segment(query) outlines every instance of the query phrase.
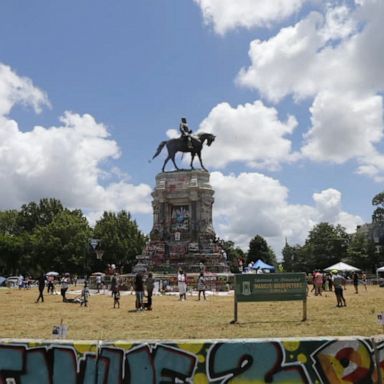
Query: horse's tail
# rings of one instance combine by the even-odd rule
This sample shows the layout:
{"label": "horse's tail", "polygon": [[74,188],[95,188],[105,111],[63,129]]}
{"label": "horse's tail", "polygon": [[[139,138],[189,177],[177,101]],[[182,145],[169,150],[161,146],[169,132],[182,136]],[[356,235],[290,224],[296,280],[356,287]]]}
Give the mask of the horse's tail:
{"label": "horse's tail", "polygon": [[156,151],[156,152],[152,158],[152,160],[159,155],[163,148],[167,142],[168,141],[162,141],[159,145]]}

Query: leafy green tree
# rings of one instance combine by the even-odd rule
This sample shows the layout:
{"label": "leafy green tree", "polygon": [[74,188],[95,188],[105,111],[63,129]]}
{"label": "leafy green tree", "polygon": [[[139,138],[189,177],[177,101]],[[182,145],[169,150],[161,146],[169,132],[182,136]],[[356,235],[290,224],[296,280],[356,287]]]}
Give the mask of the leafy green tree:
{"label": "leafy green tree", "polygon": [[80,210],[72,210],[65,209],[57,213],[47,225],[39,225],[35,230],[33,235],[35,252],[34,258],[37,265],[43,270],[52,269],[61,272],[80,272],[84,270],[88,254],[88,246],[89,238],[92,237],[92,231],[86,219]]}
{"label": "leafy green tree", "polygon": [[17,210],[9,210],[5,211],[0,211],[0,234],[9,234],[14,235],[20,232],[18,224],[18,214],[19,214]]}
{"label": "leafy green tree", "polygon": [[371,272],[375,272],[377,266],[379,261],[379,254],[376,250],[375,244],[363,233],[357,233],[352,236],[351,241],[348,247],[347,253],[348,257],[346,261],[351,264],[358,267],[363,270]]}
{"label": "leafy green tree", "polygon": [[40,203],[32,202],[22,205],[20,212],[19,211],[17,222],[19,227],[23,230],[28,232],[32,232],[36,227],[41,226],[45,226],[51,223],[57,214],[63,212],[64,208],[62,204],[59,200],[52,198],[42,198],[39,202]]}
{"label": "leafy green tree", "polygon": [[135,221],[131,217],[130,213],[123,210],[117,213],[111,212],[104,212],[100,220],[97,221],[94,230],[94,235],[96,238],[101,240],[101,247],[104,252],[103,258],[104,268],[106,264],[115,264],[124,267],[124,272],[129,272],[136,263],[136,256],[141,254],[147,240],[146,236],[140,231]]}
{"label": "leafy green tree", "polygon": [[334,226],[328,223],[319,223],[310,231],[303,248],[303,266],[307,272],[308,272],[314,269],[323,269],[342,260],[347,258],[347,251],[350,240],[350,235],[348,235],[343,227],[339,225]]}
{"label": "leafy green tree", "polygon": [[240,259],[244,261],[245,260],[245,256],[243,251],[239,247],[235,247],[235,245],[233,241],[225,241],[221,244],[223,248],[226,253],[231,272],[235,273],[239,273],[239,261]]}
{"label": "leafy green tree", "polygon": [[21,237],[9,234],[0,233],[0,269],[2,274],[11,275],[21,272],[22,258],[24,251],[24,244]]}
{"label": "leafy green tree", "polygon": [[303,271],[303,255],[302,246],[298,245],[290,246],[287,242],[286,244],[282,251],[283,259],[283,261],[282,266],[285,272],[298,272]]}
{"label": "leafy green tree", "polygon": [[256,235],[250,242],[248,251],[247,256],[247,264],[257,261],[259,259],[263,260],[264,262],[272,265],[276,267],[277,263],[276,257],[273,251],[266,241],[262,236]]}
{"label": "leafy green tree", "polygon": [[28,271],[34,266],[31,260],[31,238],[29,234],[22,232],[18,224],[18,211],[14,210],[9,210],[5,211],[0,211],[0,272],[7,275],[19,274],[17,273]]}
{"label": "leafy green tree", "polygon": [[383,223],[384,221],[384,192],[381,192],[373,197],[372,201],[372,205],[376,206],[376,208],[373,213],[372,218],[372,222],[375,223],[379,223],[377,222]]}

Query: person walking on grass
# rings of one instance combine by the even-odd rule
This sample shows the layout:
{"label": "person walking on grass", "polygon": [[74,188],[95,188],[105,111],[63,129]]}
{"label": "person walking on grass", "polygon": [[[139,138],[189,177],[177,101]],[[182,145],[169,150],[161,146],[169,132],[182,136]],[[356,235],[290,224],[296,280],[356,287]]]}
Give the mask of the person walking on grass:
{"label": "person walking on grass", "polygon": [[54,291],[55,291],[54,282],[54,276],[50,275],[48,275],[47,278],[47,293],[53,295]]}
{"label": "person walking on grass", "polygon": [[204,300],[206,300],[205,289],[206,291],[206,286],[204,274],[202,271],[199,276],[197,284],[198,294],[198,299],[199,301],[202,293],[203,295]]}
{"label": "person walking on grass", "polygon": [[346,305],[346,301],[344,297],[343,293],[345,282],[345,278],[339,274],[338,270],[333,270],[332,273],[333,274],[332,279],[335,293],[337,301],[337,307],[347,306]]}
{"label": "person walking on grass", "polygon": [[90,294],[90,293],[87,282],[85,280],[84,285],[84,286],[81,293],[81,297],[80,306],[83,306],[83,304],[86,308],[88,305],[88,301]]}
{"label": "person walking on grass", "polygon": [[46,283],[46,279],[44,274],[43,274],[39,277],[38,281],[38,285],[39,295],[36,301],[37,304],[40,300],[40,298],[42,302],[44,302],[44,298],[43,294],[45,287]]}

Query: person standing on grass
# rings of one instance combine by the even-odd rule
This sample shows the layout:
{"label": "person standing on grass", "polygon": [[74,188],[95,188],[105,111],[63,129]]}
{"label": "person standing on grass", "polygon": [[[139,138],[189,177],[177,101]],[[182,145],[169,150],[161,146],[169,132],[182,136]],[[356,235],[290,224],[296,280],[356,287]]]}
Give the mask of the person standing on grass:
{"label": "person standing on grass", "polygon": [[47,293],[49,294],[53,294],[54,292],[54,277],[51,275],[47,276],[48,283],[47,286]]}
{"label": "person standing on grass", "polygon": [[343,287],[345,284],[345,278],[339,274],[337,270],[333,270],[332,273],[333,274],[332,279],[335,293],[337,301],[337,307],[342,307],[343,305],[346,306],[346,301],[343,295]]}
{"label": "person standing on grass", "polygon": [[365,272],[363,272],[361,278],[362,282],[364,286],[365,290],[367,290],[367,276]]}
{"label": "person standing on grass", "polygon": [[138,272],[135,277],[134,284],[134,288],[136,295],[136,310],[138,311],[142,311],[144,306],[143,304],[144,292],[144,286],[143,277],[141,272]]}
{"label": "person standing on grass", "polygon": [[204,300],[206,300],[205,289],[206,291],[206,286],[204,274],[202,271],[199,276],[197,284],[198,294],[198,300],[200,300],[201,293],[203,294]]}
{"label": "person standing on grass", "polygon": [[332,276],[333,275],[329,274],[327,276],[328,283],[328,287],[329,291],[332,291],[333,290],[332,286],[333,288],[332,280]]}
{"label": "person standing on grass", "polygon": [[186,300],[186,293],[187,287],[186,280],[186,276],[183,270],[181,269],[180,268],[178,275],[178,281],[179,297],[179,301]]}
{"label": "person standing on grass", "polygon": [[46,280],[45,275],[43,274],[39,277],[38,281],[38,285],[39,295],[36,301],[37,304],[40,300],[40,298],[42,302],[44,302],[44,298],[43,293],[45,288]]}
{"label": "person standing on grass", "polygon": [[154,287],[154,282],[152,273],[149,273],[147,278],[146,281],[147,298],[148,300],[147,306],[147,310],[152,310],[152,298]]}
{"label": "person standing on grass", "polygon": [[18,288],[21,289],[24,287],[24,278],[22,274],[20,274],[18,278]]}
{"label": "person standing on grass", "polygon": [[97,275],[96,278],[96,283],[97,293],[100,293],[100,290],[102,286],[102,279],[101,275]]}
{"label": "person standing on grass", "polygon": [[66,297],[66,293],[68,289],[69,285],[69,275],[67,274],[65,274],[63,278],[61,280],[61,295],[64,303],[65,302],[67,301]]}
{"label": "person standing on grass", "polygon": [[321,272],[319,271],[318,270],[315,274],[314,279],[315,291],[315,295],[322,295],[322,294],[323,276]]}
{"label": "person standing on grass", "polygon": [[117,274],[115,271],[111,279],[111,287],[112,297],[113,295],[113,294],[118,284]]}
{"label": "person standing on grass", "polygon": [[113,308],[120,308],[120,289],[118,285],[115,285],[114,289],[113,287],[112,295],[114,300],[114,304]]}
{"label": "person standing on grass", "polygon": [[352,277],[353,279],[353,283],[355,291],[355,294],[358,294],[358,289],[359,277],[357,272],[354,272]]}
{"label": "person standing on grass", "polygon": [[88,289],[88,284],[85,280],[84,285],[84,286],[81,293],[81,297],[80,306],[83,306],[83,304],[86,308],[88,305],[88,301],[90,294],[89,287]]}

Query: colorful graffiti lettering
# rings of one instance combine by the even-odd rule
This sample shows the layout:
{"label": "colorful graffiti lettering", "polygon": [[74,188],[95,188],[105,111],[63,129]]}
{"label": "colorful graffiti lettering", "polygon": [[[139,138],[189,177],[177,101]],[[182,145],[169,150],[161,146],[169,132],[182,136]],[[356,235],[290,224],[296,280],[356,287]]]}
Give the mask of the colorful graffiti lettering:
{"label": "colorful graffiti lettering", "polygon": [[140,343],[91,341],[91,342],[0,339],[0,384],[14,383],[19,384],[98,384],[161,383],[232,383],[314,383],[318,384],[325,383],[352,384],[363,383],[381,383],[384,363],[384,343],[375,343],[373,339],[348,338],[342,339],[316,339],[266,340],[196,341]]}

